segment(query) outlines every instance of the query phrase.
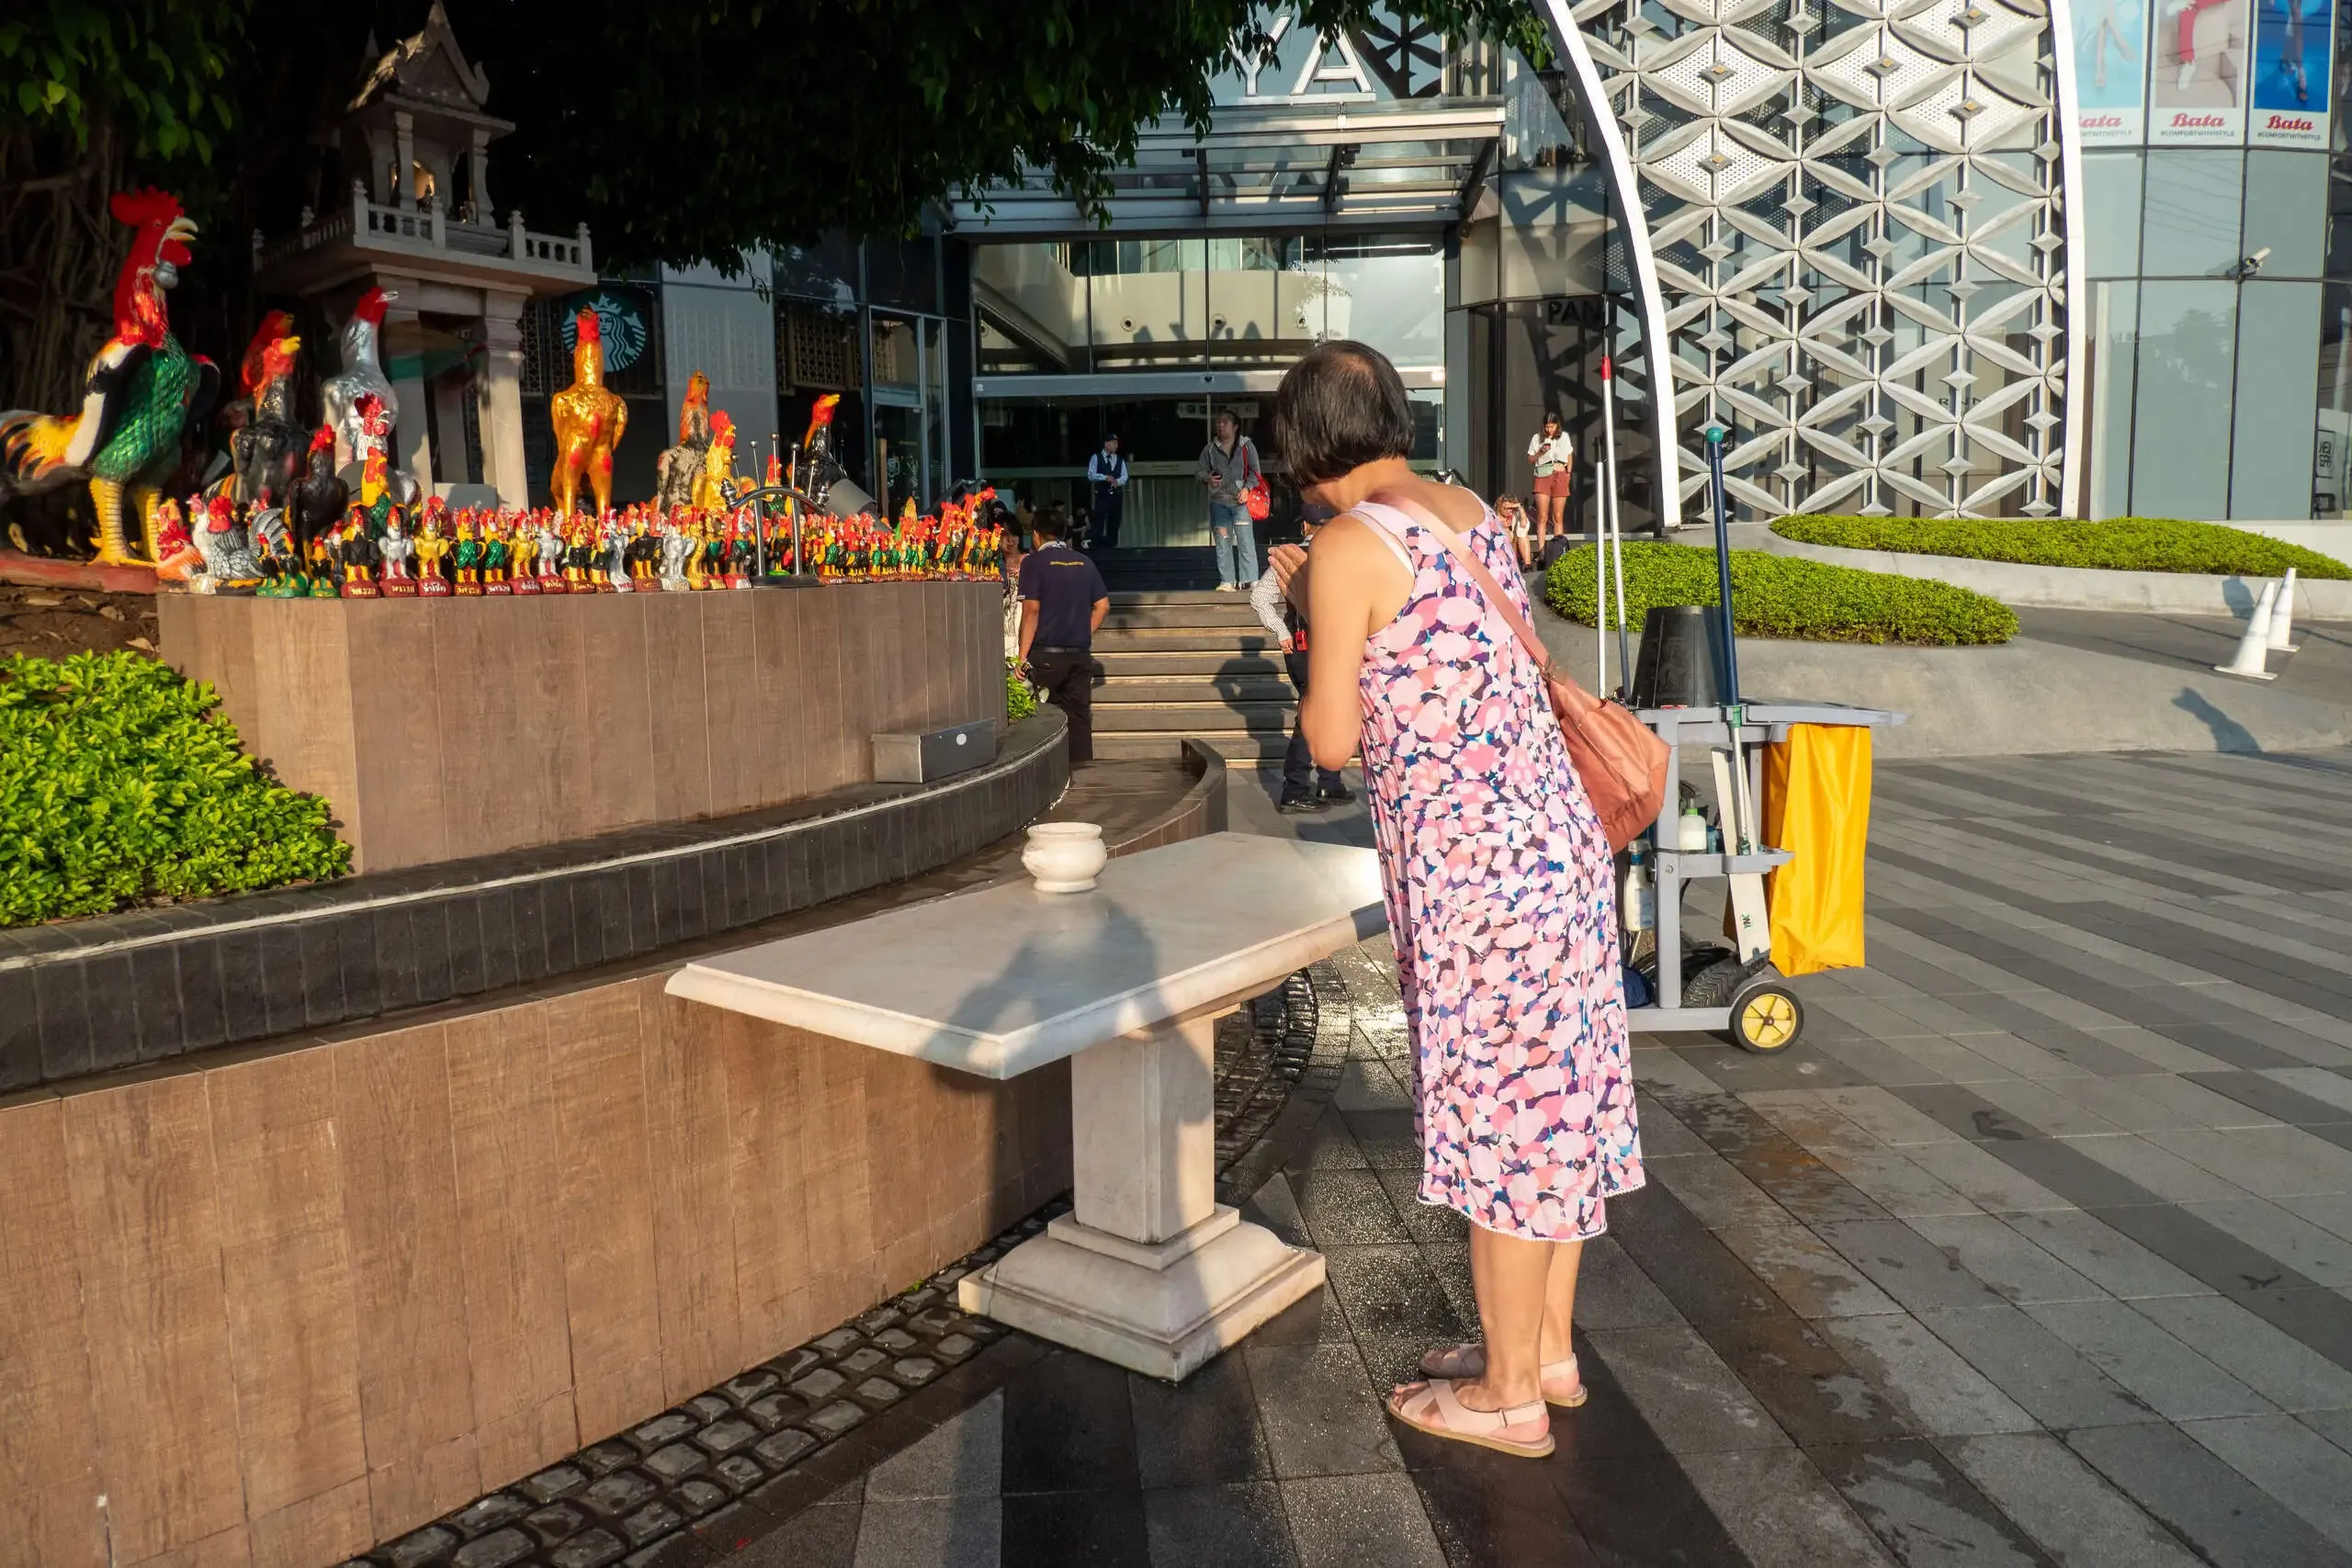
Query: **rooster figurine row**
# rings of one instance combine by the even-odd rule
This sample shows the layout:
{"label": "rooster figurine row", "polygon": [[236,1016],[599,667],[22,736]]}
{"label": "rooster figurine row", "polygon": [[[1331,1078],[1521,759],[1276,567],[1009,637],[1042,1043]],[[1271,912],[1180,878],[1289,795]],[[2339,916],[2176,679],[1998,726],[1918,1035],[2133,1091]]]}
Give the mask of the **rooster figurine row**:
{"label": "rooster figurine row", "polygon": [[[323,516],[296,500],[290,504],[241,506],[223,493],[158,502],[159,583],[169,591],[285,598],[420,598],[750,589],[763,567],[789,574],[788,554],[762,559],[756,511],[748,504],[718,512],[639,502],[594,516],[552,509],[451,508],[437,496],[413,509],[398,502],[378,453],[370,457],[359,493]],[[825,583],[982,579],[1002,570],[1003,531],[986,522],[986,491],[930,516],[904,515],[895,527],[870,517],[834,520],[803,539],[807,572]],[[332,453],[335,433],[323,427],[313,435],[311,454]]]}

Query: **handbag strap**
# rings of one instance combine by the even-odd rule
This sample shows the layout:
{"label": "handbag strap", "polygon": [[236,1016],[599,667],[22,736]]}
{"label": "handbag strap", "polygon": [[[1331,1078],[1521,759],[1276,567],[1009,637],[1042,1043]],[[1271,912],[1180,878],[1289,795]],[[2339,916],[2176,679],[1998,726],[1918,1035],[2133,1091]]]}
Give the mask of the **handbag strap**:
{"label": "handbag strap", "polygon": [[[1554,669],[1551,654],[1487,568],[1464,543],[1460,535],[1419,502],[1396,492],[1379,492],[1366,498],[1369,502],[1402,513],[1430,531],[1473,579],[1490,608],[1505,622],[1543,680],[1549,682],[1559,679]],[[1356,513],[1385,530],[1386,525],[1361,510]]]}

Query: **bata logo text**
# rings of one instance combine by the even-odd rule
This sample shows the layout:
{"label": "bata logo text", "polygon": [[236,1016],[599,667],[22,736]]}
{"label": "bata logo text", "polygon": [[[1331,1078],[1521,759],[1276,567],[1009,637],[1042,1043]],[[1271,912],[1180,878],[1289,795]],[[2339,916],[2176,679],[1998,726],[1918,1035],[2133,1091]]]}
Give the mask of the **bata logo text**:
{"label": "bata logo text", "polygon": [[2184,111],[2176,113],[2169,122],[2170,128],[2177,130],[2195,129],[2226,129],[2226,122],[2223,117],[2217,114],[2202,114]]}
{"label": "bata logo text", "polygon": [[2106,113],[2084,115],[2079,121],[2083,130],[2101,130],[2120,128],[2124,122],[2120,114]]}
{"label": "bata logo text", "polygon": [[2308,117],[2277,113],[2272,113],[2262,129],[2268,130],[2311,131],[2316,130],[2315,121]]}

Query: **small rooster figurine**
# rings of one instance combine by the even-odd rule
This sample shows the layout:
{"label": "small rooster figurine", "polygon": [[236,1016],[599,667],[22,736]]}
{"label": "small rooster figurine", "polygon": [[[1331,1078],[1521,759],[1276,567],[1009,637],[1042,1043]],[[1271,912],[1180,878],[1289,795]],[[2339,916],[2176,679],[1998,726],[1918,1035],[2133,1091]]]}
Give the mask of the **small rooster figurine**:
{"label": "small rooster figurine", "polygon": [[691,503],[712,436],[707,378],[702,371],[693,371],[680,413],[677,445],[661,454],[657,460],[657,501],[667,508]]}
{"label": "small rooster figurine", "polygon": [[303,462],[306,436],[292,419],[300,339],[286,335],[265,347],[261,358],[261,380],[254,389],[252,421],[233,434],[231,443],[238,502],[251,508],[286,506]]}
{"label": "small rooster figurine", "polygon": [[582,309],[577,317],[574,354],[575,382],[552,397],[549,409],[558,449],[551,488],[555,508],[567,514],[574,510],[583,477],[594,493],[599,515],[609,510],[613,456],[626,430],[627,408],[624,400],[603,385],[604,366],[600,320],[593,309]]}
{"label": "small rooster figurine", "polygon": [[722,410],[710,416],[711,439],[705,453],[690,505],[713,516],[731,505],[734,488],[733,456],[736,434],[731,418]]}
{"label": "small rooster figurine", "polygon": [[194,532],[194,543],[206,566],[200,578],[191,580],[190,586],[200,592],[250,587],[261,581],[265,574],[243,529],[238,525],[235,505],[226,495],[215,493],[205,505],[201,521]]}
{"label": "small rooster figurine", "polygon": [[[187,242],[197,231],[174,196],[153,189],[113,196],[109,209],[117,220],[138,230],[118,280],[114,299],[114,333],[87,367],[85,402],[74,415],[54,416],[24,410],[0,414],[0,494],[38,491],[76,479],[86,479],[98,520],[96,563],[104,565],[151,564],[157,556],[155,513],[161,486],[181,462],[182,435],[193,414],[200,418],[217,389],[217,372],[209,361],[187,355],[170,331],[164,292],[176,285],[179,268],[192,260]],[[144,558],[134,554],[126,531],[125,495],[139,510]]]}
{"label": "small rooster figurine", "polygon": [[400,412],[398,397],[380,363],[380,337],[388,303],[397,297],[373,286],[358,300],[341,337],[344,372],[322,384],[322,399],[327,424],[335,432],[338,465],[363,458],[366,444],[366,422],[359,406],[362,397],[373,395],[383,411],[387,431],[397,426]]}

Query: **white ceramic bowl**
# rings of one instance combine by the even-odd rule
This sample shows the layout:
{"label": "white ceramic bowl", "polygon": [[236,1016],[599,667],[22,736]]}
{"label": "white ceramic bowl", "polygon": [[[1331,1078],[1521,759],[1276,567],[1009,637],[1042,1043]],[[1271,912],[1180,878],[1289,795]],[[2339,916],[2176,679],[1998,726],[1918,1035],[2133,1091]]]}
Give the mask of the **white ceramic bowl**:
{"label": "white ceramic bowl", "polygon": [[1036,824],[1029,829],[1022,863],[1033,877],[1036,889],[1046,893],[1077,893],[1091,890],[1109,856],[1098,824],[1075,822]]}

